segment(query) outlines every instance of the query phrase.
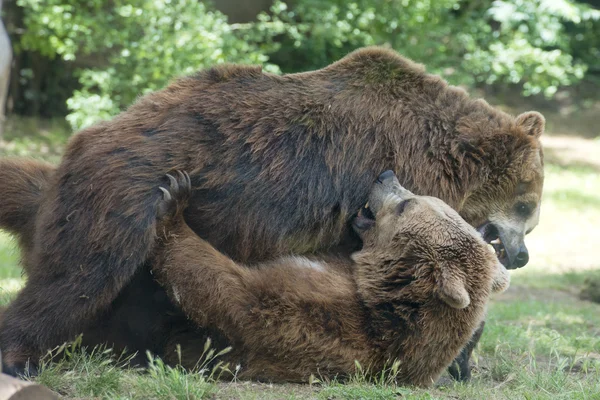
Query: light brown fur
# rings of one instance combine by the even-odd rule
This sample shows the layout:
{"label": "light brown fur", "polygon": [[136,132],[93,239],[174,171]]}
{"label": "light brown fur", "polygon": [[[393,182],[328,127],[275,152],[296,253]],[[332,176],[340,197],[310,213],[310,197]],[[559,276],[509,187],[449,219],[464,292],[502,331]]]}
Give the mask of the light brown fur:
{"label": "light brown fur", "polygon": [[[508,273],[474,229],[446,204],[436,198],[415,196],[388,177],[375,185],[369,202],[376,205],[376,220],[368,227],[357,228],[364,241],[364,249],[352,255],[352,260],[288,257],[252,266],[236,263],[196,235],[187,225],[179,213],[167,227],[159,255],[154,261],[154,269],[172,297],[198,326],[219,329],[234,350],[223,358],[234,367],[240,364],[239,379],[306,382],[311,374],[328,378],[344,378],[356,371],[356,361],[376,375],[396,359],[400,361],[398,383],[425,386],[432,384],[466,344],[484,317],[485,307],[491,292],[504,290],[508,284]],[[184,359],[194,365],[193,354],[199,355],[203,342],[199,340],[195,345],[183,347]],[[167,359],[176,357],[174,353],[166,354]],[[404,208],[399,212],[399,204],[404,201]]]}

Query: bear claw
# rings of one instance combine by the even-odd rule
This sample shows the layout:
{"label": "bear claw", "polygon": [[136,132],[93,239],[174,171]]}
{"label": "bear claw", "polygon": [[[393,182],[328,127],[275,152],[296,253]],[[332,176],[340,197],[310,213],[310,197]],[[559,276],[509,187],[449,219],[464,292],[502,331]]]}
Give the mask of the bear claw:
{"label": "bear claw", "polygon": [[167,187],[160,186],[159,189],[163,192],[163,197],[158,206],[158,218],[163,219],[166,217],[173,217],[181,213],[186,206],[191,193],[191,180],[188,174],[184,171],[177,170],[174,174],[165,174],[169,181],[169,186]]}
{"label": "bear claw", "polygon": [[159,187],[159,188],[164,194],[163,200],[168,202],[172,200],[172,197],[169,191],[166,189],[162,187]]}

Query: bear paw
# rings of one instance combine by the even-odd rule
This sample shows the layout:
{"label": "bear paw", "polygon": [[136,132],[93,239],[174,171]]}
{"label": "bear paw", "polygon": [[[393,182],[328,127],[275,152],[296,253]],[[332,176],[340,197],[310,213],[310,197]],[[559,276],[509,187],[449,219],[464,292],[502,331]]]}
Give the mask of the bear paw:
{"label": "bear paw", "polygon": [[162,186],[158,188],[163,192],[163,197],[159,203],[157,211],[159,221],[160,220],[170,219],[182,215],[182,214],[188,203],[192,191],[191,184],[191,180],[189,176],[186,172],[176,171],[173,175],[169,174],[165,175],[169,179],[169,184],[168,188]]}

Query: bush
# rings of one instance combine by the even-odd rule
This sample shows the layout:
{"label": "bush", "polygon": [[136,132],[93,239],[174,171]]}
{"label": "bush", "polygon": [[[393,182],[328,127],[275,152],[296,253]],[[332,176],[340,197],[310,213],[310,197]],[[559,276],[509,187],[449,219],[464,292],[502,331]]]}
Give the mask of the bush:
{"label": "bush", "polygon": [[375,44],[388,46],[416,61],[427,65],[429,71],[443,75],[452,83],[473,86],[483,84],[520,85],[525,95],[542,93],[551,98],[559,87],[571,85],[581,80],[590,64],[600,72],[600,12],[570,0],[533,0],[468,2],[457,0],[300,0],[293,10],[276,4],[277,16],[289,26],[288,35],[280,50],[273,58],[285,71],[321,67],[358,47]]}
{"label": "bush", "polygon": [[196,0],[18,0],[18,4],[25,10],[24,23],[27,28],[19,43],[19,49],[40,52],[46,57],[76,62],[79,85],[67,102],[70,113],[67,118],[76,130],[112,116],[133,102],[138,95],[163,87],[173,77],[223,62],[262,64],[267,70],[293,72],[320,68],[342,57],[356,48],[368,45],[386,45],[427,66],[429,71],[443,76],[452,83],[469,86],[488,85],[517,85],[525,95],[543,94],[550,99],[561,86],[573,85],[584,77],[588,70],[600,75],[600,12],[573,0],[462,1],[458,0],[297,0],[293,8],[278,0],[274,3],[270,14],[260,14],[256,21],[246,24],[229,24],[225,16],[204,3]]}
{"label": "bush", "polygon": [[114,1],[90,0],[83,2],[76,0],[19,0],[19,5],[28,9],[25,20],[28,29],[21,41],[21,48],[40,51],[47,57],[61,57],[66,60],[93,55],[99,65],[79,70],[78,77],[81,88],[75,91],[67,103],[71,112],[67,117],[73,128],[78,129],[115,114],[133,102],[138,95],[164,87],[172,77],[191,73],[199,69],[223,62],[264,64],[266,69],[276,72],[280,69],[269,63],[267,54],[277,49],[272,37],[282,31],[282,24],[267,21],[250,24],[228,24],[226,16],[200,2],[192,0],[157,1],[153,0]]}

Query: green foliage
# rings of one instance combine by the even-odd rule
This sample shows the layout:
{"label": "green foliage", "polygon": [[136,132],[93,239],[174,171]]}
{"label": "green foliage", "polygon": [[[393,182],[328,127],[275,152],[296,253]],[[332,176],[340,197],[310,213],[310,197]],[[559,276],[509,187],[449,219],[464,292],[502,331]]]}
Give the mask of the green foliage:
{"label": "green foliage", "polygon": [[[278,17],[290,26],[287,39],[273,59],[284,69],[291,66],[291,70],[322,67],[333,60],[338,59],[356,47],[375,44],[388,46],[417,61],[426,64],[431,72],[441,74],[453,83],[473,86],[479,84],[520,84],[525,95],[542,93],[550,98],[562,86],[571,85],[583,78],[589,63],[595,63],[598,69],[598,41],[600,37],[600,12],[570,0],[531,0],[480,2],[476,1],[444,0],[437,1],[429,0],[300,0],[295,8],[290,10],[280,3],[274,6]],[[568,32],[567,28],[580,31],[574,40]],[[303,61],[300,65],[291,62],[299,59]],[[572,56],[572,51],[581,56],[576,59]],[[590,50],[596,57],[589,57]],[[587,44],[587,53],[582,48]]]}
{"label": "green foliage", "polygon": [[194,72],[199,69],[223,62],[265,64],[267,70],[278,71],[277,66],[266,64],[269,58],[265,55],[277,49],[272,38],[282,30],[282,23],[259,22],[252,24],[228,24],[227,19],[224,15],[195,0],[137,0],[133,1],[115,0],[108,2],[97,0],[80,1],[76,0],[19,0],[19,5],[27,10],[25,21],[28,28],[20,43],[23,49],[36,50],[48,57],[61,57],[65,60],[74,60],[80,57],[93,61],[92,67],[80,69],[79,80],[81,86],[68,101],[68,106],[71,111],[68,120],[74,128],[80,128],[109,117],[133,102],[138,95],[163,87],[173,77]]}
{"label": "green foliage", "polygon": [[[273,8],[278,18],[286,22],[290,28],[288,32],[289,39],[283,42],[281,51],[275,57],[283,69],[297,70],[307,68],[319,68],[359,47],[371,45],[386,45],[399,51],[407,57],[422,61],[427,56],[427,65],[435,69],[449,56],[454,57],[451,50],[454,46],[452,34],[456,18],[453,13],[458,6],[456,0],[356,0],[352,1],[340,0],[299,0],[294,9],[289,9],[282,3],[276,3]],[[294,65],[293,60],[299,59],[303,61]]]}
{"label": "green foliage", "polygon": [[498,41],[489,45],[491,58],[494,60],[492,68],[493,73],[486,79],[486,83],[494,83],[495,79],[507,78],[510,83],[523,83],[524,94],[536,94],[542,92],[549,97],[557,91],[558,87],[570,85],[582,78],[588,66],[583,60],[573,60],[571,36],[565,32],[567,24],[587,24],[592,29],[596,20],[596,28],[600,29],[600,12],[568,0],[547,0],[521,1],[494,1],[487,13],[500,25],[497,31]]}
{"label": "green foliage", "polygon": [[359,47],[370,45],[388,46],[417,61],[427,65],[429,71],[443,76],[452,83],[470,86],[485,85],[518,85],[525,95],[542,94],[551,98],[559,88],[577,83],[589,73],[600,75],[600,12],[575,0],[497,0],[493,1],[431,0],[296,0],[292,9],[279,0],[274,1],[270,14],[260,14],[254,23],[230,24],[225,16],[199,0],[16,0],[23,7],[26,30],[17,46],[19,50],[36,51],[48,58],[58,58],[76,65],[80,87],[67,102],[70,113],[68,119],[73,127],[80,128],[114,115],[134,101],[137,96],[164,86],[174,77],[223,62],[262,64],[268,71],[301,71],[323,67]]}

